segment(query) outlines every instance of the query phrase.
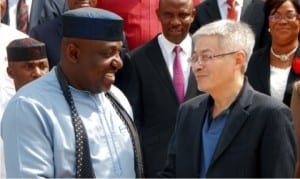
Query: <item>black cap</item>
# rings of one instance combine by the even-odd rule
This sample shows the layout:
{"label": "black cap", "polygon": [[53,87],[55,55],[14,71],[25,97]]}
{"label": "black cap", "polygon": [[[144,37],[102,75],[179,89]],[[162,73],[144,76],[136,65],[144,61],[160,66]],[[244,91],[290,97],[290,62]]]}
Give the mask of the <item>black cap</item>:
{"label": "black cap", "polygon": [[38,60],[43,58],[47,58],[45,44],[41,42],[31,38],[21,38],[23,39],[18,39],[11,41],[8,45],[6,49],[7,51],[7,57],[8,61],[21,61]]}
{"label": "black cap", "polygon": [[88,7],[84,8],[81,8],[73,10],[70,10],[64,13],[62,18],[63,20],[63,36],[71,38],[78,38],[96,40],[117,41],[122,40],[123,36],[123,19],[115,13],[105,10],[97,8]]}

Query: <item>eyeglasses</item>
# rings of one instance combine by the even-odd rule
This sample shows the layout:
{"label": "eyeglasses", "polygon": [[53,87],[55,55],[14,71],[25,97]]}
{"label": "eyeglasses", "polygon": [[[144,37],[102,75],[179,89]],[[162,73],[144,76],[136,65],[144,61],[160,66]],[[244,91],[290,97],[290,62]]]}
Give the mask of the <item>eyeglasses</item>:
{"label": "eyeglasses", "polygon": [[216,58],[219,57],[220,57],[233,54],[239,51],[233,51],[231,52],[225,53],[214,55],[207,55],[193,56],[188,59],[188,61],[190,64],[195,65],[196,63],[199,64],[205,63],[209,61],[211,61]]}
{"label": "eyeglasses", "polygon": [[271,15],[269,16],[269,20],[273,22],[277,22],[283,19],[286,21],[295,21],[295,20],[300,18],[299,14],[290,14],[283,16],[282,16],[278,14],[274,14],[276,15]]}

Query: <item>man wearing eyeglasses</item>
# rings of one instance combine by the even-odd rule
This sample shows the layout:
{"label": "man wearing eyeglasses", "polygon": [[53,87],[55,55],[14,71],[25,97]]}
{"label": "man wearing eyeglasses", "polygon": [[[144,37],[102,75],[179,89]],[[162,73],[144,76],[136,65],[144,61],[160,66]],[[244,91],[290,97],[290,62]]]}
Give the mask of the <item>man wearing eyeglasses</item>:
{"label": "man wearing eyeglasses", "polygon": [[274,178],[286,178],[294,176],[296,157],[296,146],[293,122],[289,108],[280,102],[270,97],[256,91],[250,86],[244,74],[247,63],[252,53],[254,42],[254,35],[249,26],[244,23],[222,20],[203,26],[193,36],[194,47],[192,56],[189,60],[198,85],[198,89],[207,93],[194,98],[186,102],[181,106],[177,115],[176,128],[169,145],[168,158],[164,170],[160,173],[160,177],[201,178]]}

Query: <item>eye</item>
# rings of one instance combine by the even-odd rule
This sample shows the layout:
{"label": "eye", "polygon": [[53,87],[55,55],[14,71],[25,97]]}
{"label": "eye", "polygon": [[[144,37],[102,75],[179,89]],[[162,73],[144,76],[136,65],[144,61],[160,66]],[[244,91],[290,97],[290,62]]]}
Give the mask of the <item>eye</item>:
{"label": "eye", "polygon": [[204,62],[210,61],[213,57],[212,55],[208,55],[206,54],[201,56],[201,60]]}
{"label": "eye", "polygon": [[198,60],[198,56],[194,55],[188,59],[188,62],[192,64],[192,63],[196,63]]}
{"label": "eye", "polygon": [[111,50],[106,50],[108,51],[104,51],[99,53],[101,57],[106,58],[108,58],[114,55],[114,52]]}
{"label": "eye", "polygon": [[269,19],[272,21],[276,21],[281,19],[281,16],[277,14],[276,14],[269,16]]}
{"label": "eye", "polygon": [[295,14],[289,14],[285,16],[287,17],[286,18],[289,20],[294,20],[297,15]]}
{"label": "eye", "polygon": [[115,56],[119,55],[121,50],[120,48],[113,47],[111,48],[107,48],[100,51],[99,50],[99,54],[102,58],[107,59],[112,57]]}
{"label": "eye", "polygon": [[163,14],[164,18],[170,19],[174,16],[170,13],[165,13]]}
{"label": "eye", "polygon": [[48,68],[48,65],[45,63],[40,63],[39,66],[40,69],[44,70],[44,69]]}
{"label": "eye", "polygon": [[23,66],[24,69],[27,70],[31,70],[33,67],[34,66],[30,63],[25,63]]}
{"label": "eye", "polygon": [[183,13],[179,14],[180,19],[184,19],[183,20],[189,17],[189,14],[187,13]]}

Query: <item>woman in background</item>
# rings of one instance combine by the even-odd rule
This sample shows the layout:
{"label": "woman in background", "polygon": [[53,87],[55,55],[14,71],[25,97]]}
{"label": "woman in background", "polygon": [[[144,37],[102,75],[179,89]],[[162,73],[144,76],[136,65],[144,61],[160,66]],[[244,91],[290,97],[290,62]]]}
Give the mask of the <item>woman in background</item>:
{"label": "woman in background", "polygon": [[300,10],[300,6],[298,0],[265,0],[265,8],[266,22],[268,22],[269,30],[271,37],[271,43],[268,44],[262,49],[253,54],[249,62],[246,74],[251,85],[257,90],[261,92],[272,96],[283,102],[287,105],[290,106],[293,84],[295,81],[300,80],[300,57],[299,38],[300,22],[299,18]]}

